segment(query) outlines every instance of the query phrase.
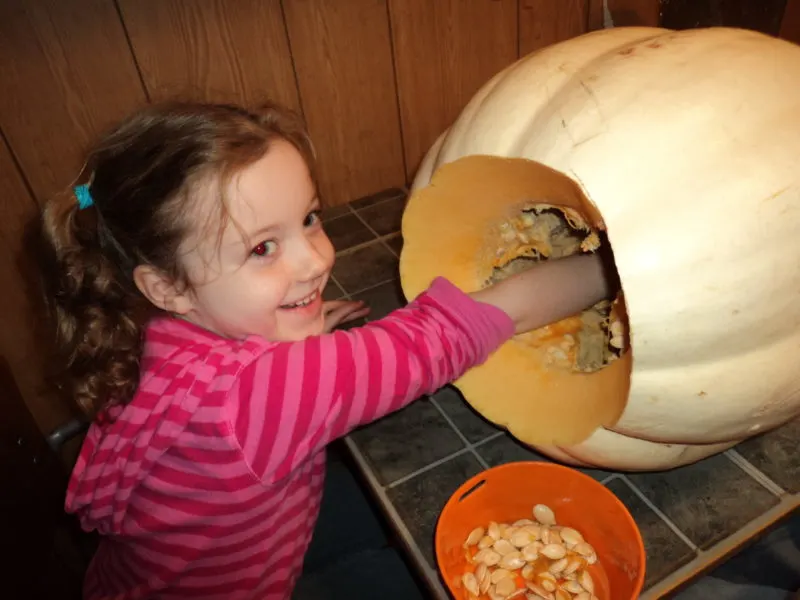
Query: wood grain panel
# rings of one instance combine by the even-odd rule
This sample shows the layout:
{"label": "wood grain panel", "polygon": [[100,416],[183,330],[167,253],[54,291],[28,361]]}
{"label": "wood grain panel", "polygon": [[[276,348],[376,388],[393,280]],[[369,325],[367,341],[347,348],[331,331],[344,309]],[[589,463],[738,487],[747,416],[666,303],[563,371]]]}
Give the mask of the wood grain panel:
{"label": "wood grain panel", "polygon": [[387,10],[384,0],[354,0],[332,2],[325,0],[285,0],[284,9],[305,118],[318,154],[321,192],[326,205],[338,205],[405,182]]}
{"label": "wood grain panel", "polygon": [[684,29],[715,26],[742,27],[777,36],[780,29],[786,0],[663,0],[662,11],[663,26],[674,29]]}
{"label": "wood grain panel", "polygon": [[800,0],[787,0],[779,32],[779,37],[795,43],[800,43]]}
{"label": "wood grain panel", "polygon": [[588,19],[588,7],[587,0],[519,0],[519,52],[521,57],[541,48],[580,35],[587,31]]}
{"label": "wood grain panel", "polygon": [[[49,388],[44,385],[44,362],[46,354],[43,343],[42,308],[38,301],[38,291],[35,287],[34,265],[24,241],[24,232],[35,220],[39,213],[37,205],[26,188],[4,140],[0,137],[0,254],[0,351],[8,363],[27,406],[43,432],[48,433],[70,416],[69,408],[58,400]],[[7,399],[4,394],[0,394],[0,413],[6,415],[4,403]]]}
{"label": "wood grain panel", "polygon": [[660,22],[660,0],[607,0],[608,7],[614,26],[658,26]]}
{"label": "wood grain panel", "polygon": [[0,124],[39,202],[66,187],[74,180],[82,163],[82,153],[98,132],[146,100],[119,17],[112,0],[3,0],[0,5],[0,79],[3,83],[3,92],[0,96]]}
{"label": "wood grain panel", "polygon": [[298,111],[299,101],[280,0],[238,0],[234,2],[218,0],[120,0],[119,5],[144,82],[152,100],[176,97],[238,103],[250,106],[256,105],[269,98]]}
{"label": "wood grain panel", "polygon": [[518,6],[516,0],[436,0],[389,0],[401,116],[408,179],[412,179],[422,158],[440,133],[450,125],[477,90],[494,75],[518,58]]}

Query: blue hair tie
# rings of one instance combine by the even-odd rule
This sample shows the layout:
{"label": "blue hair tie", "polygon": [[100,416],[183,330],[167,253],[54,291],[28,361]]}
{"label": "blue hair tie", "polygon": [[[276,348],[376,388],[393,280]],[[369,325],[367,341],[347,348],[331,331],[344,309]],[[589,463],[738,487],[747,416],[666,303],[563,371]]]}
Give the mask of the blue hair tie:
{"label": "blue hair tie", "polygon": [[86,209],[94,204],[89,188],[89,184],[85,184],[74,187],[74,192],[76,197],[78,201],[79,209]]}

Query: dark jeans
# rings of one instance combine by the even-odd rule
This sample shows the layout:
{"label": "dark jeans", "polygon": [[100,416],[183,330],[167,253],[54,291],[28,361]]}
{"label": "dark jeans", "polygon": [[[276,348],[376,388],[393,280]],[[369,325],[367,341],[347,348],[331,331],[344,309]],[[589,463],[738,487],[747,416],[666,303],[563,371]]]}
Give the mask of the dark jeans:
{"label": "dark jeans", "polygon": [[320,515],[304,565],[303,573],[294,591],[293,600],[341,600],[350,598],[361,600],[420,600],[424,598],[399,554],[391,545],[370,503],[336,449],[330,449],[328,459],[328,467]]}

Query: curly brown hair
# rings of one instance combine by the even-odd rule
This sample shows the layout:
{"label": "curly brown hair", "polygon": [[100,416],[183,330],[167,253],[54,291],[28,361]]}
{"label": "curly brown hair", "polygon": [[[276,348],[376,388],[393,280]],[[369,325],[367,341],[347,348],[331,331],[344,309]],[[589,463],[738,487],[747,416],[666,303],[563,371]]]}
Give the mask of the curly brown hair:
{"label": "curly brown hair", "polygon": [[[200,187],[215,178],[222,183],[263,156],[276,138],[291,142],[305,158],[313,175],[313,149],[300,119],[294,113],[271,103],[253,112],[232,105],[180,102],[170,102],[147,106],[115,127],[88,153],[87,165],[92,206],[81,210],[72,192],[59,195],[49,202],[43,213],[45,299],[55,323],[59,370],[56,376],[60,388],[71,397],[88,417],[94,417],[112,405],[129,402],[137,387],[145,324],[158,310],[139,292],[132,274],[138,265],[151,265],[179,285],[190,286],[178,258],[180,245],[195,224],[189,221]],[[221,196],[212,222],[224,226],[227,211]]]}

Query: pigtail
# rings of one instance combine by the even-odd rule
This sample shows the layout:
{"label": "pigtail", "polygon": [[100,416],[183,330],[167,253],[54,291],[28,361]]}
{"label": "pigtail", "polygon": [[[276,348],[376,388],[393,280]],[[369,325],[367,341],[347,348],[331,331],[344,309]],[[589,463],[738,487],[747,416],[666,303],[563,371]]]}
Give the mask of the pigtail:
{"label": "pigtail", "polygon": [[66,194],[48,203],[43,218],[46,302],[55,328],[56,346],[61,371],[55,375],[60,388],[73,399],[86,415],[93,417],[110,405],[126,402],[131,398],[137,386],[142,345],[142,320],[136,316],[143,310],[142,298],[132,286],[131,274],[123,272],[124,264],[109,246],[113,241],[96,206],[81,208],[73,195]]}

